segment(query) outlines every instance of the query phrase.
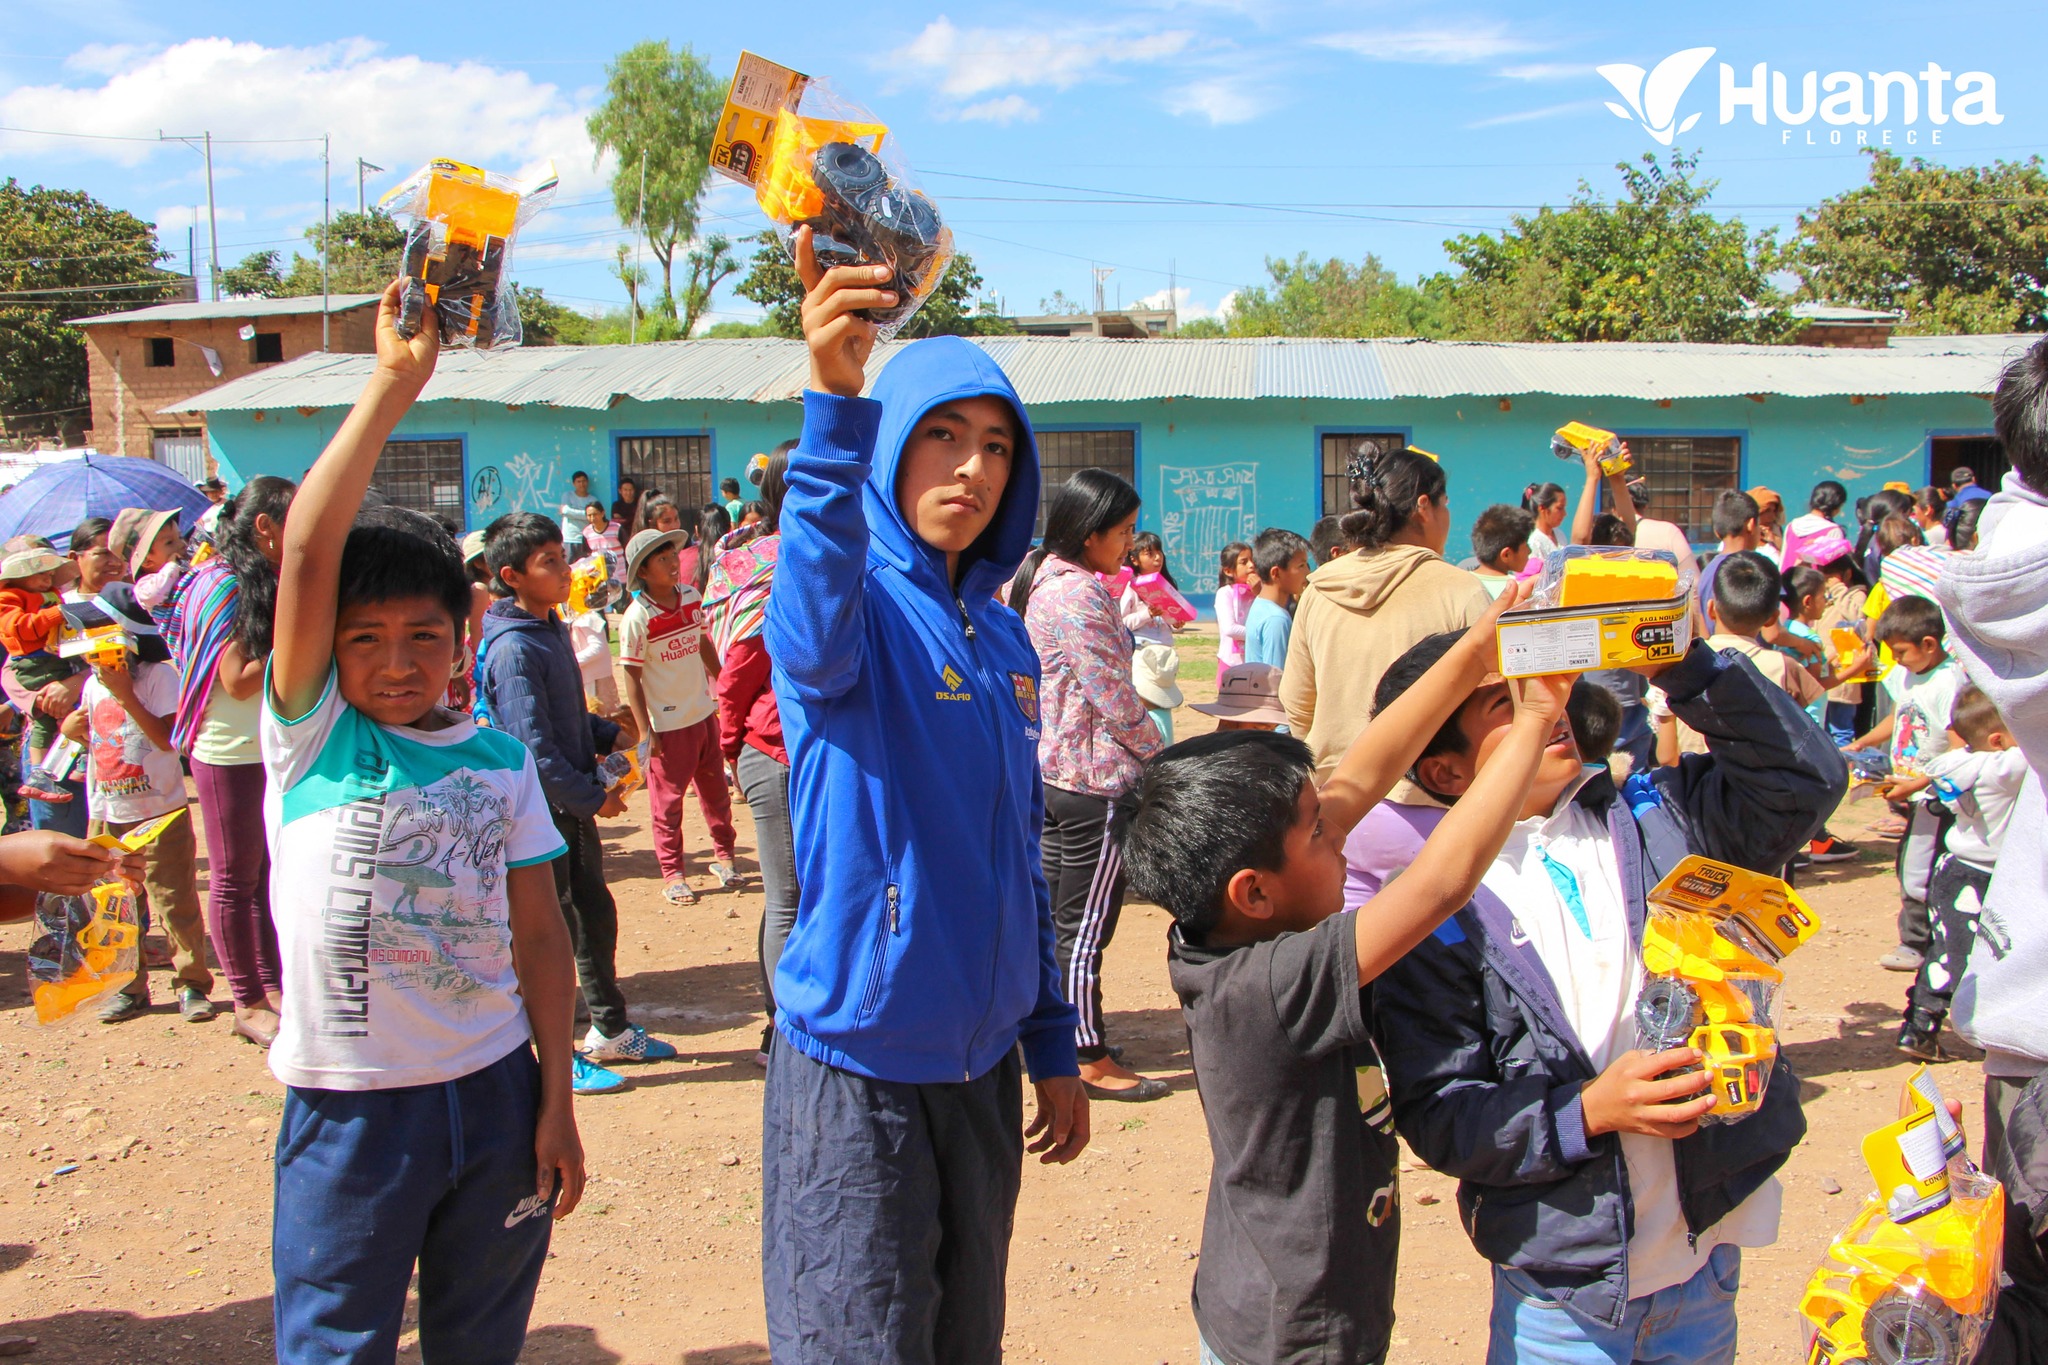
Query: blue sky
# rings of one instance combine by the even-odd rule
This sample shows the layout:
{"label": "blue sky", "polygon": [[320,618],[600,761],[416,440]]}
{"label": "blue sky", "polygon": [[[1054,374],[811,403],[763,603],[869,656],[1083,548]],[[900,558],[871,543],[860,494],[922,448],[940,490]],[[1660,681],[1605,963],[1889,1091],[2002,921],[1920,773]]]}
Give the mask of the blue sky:
{"label": "blue sky", "polygon": [[[1938,6],[1900,2],[1712,5],[1311,3],[1198,0],[1131,5],[810,4],[640,6],[374,3],[327,7],[125,0],[14,0],[0,47],[0,128],[0,157],[0,174],[85,190],[152,220],[182,262],[190,224],[205,254],[204,188],[198,155],[155,134],[214,132],[222,262],[293,244],[320,209],[319,134],[332,133],[336,206],[353,206],[357,156],[390,169],[369,179],[371,196],[432,155],[452,155],[508,170],[556,160],[563,188],[518,248],[518,276],[581,308],[623,303],[603,265],[623,238],[582,126],[612,54],[646,36],[691,44],[723,77],[743,47],[833,81],[884,117],[1009,311],[1032,311],[1056,289],[1085,298],[1092,264],[1110,267],[1108,301],[1158,300],[1175,277],[1186,317],[1216,310],[1273,255],[1377,256],[1406,277],[1442,268],[1444,239],[1568,197],[1580,178],[1612,193],[1615,161],[1662,148],[1651,128],[1675,134],[1722,183],[1715,205],[1755,226],[1790,225],[1798,209],[1864,178],[1856,136],[1956,164],[2048,152],[2048,96],[2034,76],[2048,56],[2039,0]],[[1767,100],[1761,125],[1743,104],[1721,123],[1721,85],[1747,89],[1757,62],[1786,81],[1786,118]],[[762,225],[749,195],[723,187],[711,197],[709,228],[744,234]],[[1822,84],[1838,123],[1802,99],[1806,74],[1853,73],[1858,89]],[[1914,77],[1914,119],[1896,82],[1878,122],[1871,72]],[[1956,112],[1953,76],[1970,71],[1996,81]],[[1937,66],[1946,122],[1933,120],[1924,71]],[[714,317],[751,317],[751,306],[722,294]],[[1660,68],[1667,57],[1701,47],[1713,55]],[[1596,68],[1635,65],[1615,83]]]}

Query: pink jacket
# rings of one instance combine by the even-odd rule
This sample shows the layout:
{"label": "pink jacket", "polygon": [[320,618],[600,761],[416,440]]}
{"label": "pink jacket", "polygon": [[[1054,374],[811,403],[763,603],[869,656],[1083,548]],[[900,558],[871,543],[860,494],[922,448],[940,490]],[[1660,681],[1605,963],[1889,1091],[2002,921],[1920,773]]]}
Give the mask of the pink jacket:
{"label": "pink jacket", "polygon": [[1085,568],[1049,553],[1037,570],[1024,621],[1041,664],[1039,759],[1043,781],[1064,790],[1111,799],[1135,790],[1142,762],[1163,748],[1163,741],[1131,679],[1132,638],[1106,588]]}

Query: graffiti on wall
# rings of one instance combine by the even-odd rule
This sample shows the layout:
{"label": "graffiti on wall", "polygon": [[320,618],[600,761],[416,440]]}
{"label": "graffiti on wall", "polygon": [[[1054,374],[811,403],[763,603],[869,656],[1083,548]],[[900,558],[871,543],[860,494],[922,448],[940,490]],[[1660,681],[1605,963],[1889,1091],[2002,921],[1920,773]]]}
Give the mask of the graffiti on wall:
{"label": "graffiti on wall", "polygon": [[1248,462],[1186,467],[1160,467],[1161,538],[1175,574],[1191,585],[1211,583],[1222,548],[1234,541],[1249,541],[1257,531],[1256,466]]}
{"label": "graffiti on wall", "polygon": [[503,499],[501,474],[496,466],[487,466],[477,472],[472,481],[470,492],[470,499],[473,521],[480,521],[498,516]]}
{"label": "graffiti on wall", "polygon": [[556,486],[560,478],[560,461],[553,456],[544,461],[522,451],[498,465],[485,466],[473,475],[469,488],[470,522],[478,527],[501,515],[516,511],[536,511],[553,516],[560,500]]}

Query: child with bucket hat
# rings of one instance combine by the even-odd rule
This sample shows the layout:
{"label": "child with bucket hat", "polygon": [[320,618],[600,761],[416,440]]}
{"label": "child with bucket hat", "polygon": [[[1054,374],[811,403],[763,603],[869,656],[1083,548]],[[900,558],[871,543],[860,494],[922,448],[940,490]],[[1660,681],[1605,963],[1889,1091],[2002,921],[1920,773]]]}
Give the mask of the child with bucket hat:
{"label": "child with bucket hat", "polygon": [[128,508],[119,512],[109,533],[109,547],[127,563],[136,600],[162,628],[170,618],[168,603],[175,588],[189,567],[184,561],[186,546],[178,527],[179,514],[176,510],[162,511]]}
{"label": "child with bucket hat", "polygon": [[[65,623],[57,589],[76,578],[78,566],[41,536],[21,535],[8,540],[0,550],[0,647],[7,652],[6,670],[20,691],[31,696],[51,683],[63,681],[81,670],[77,662],[61,657],[56,648]],[[20,794],[52,805],[72,801],[72,794],[57,784],[39,785],[36,766],[56,736],[57,721],[37,708],[30,707],[25,770],[29,777]]]}

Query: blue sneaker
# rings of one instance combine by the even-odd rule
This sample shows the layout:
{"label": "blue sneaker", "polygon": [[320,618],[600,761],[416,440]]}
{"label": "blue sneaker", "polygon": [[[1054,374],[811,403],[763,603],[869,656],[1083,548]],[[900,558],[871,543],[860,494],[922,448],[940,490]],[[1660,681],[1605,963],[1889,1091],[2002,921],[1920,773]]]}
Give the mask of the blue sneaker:
{"label": "blue sneaker", "polygon": [[625,1088],[627,1081],[616,1073],[590,1061],[580,1054],[572,1054],[572,1092],[578,1096],[609,1093]]}
{"label": "blue sneaker", "polygon": [[606,1063],[633,1063],[670,1060],[678,1056],[677,1049],[667,1042],[653,1038],[640,1026],[630,1025],[616,1037],[605,1037],[594,1024],[584,1039],[583,1052],[591,1061]]}

